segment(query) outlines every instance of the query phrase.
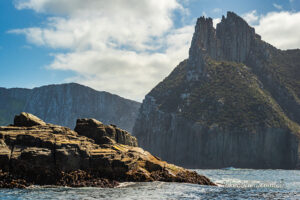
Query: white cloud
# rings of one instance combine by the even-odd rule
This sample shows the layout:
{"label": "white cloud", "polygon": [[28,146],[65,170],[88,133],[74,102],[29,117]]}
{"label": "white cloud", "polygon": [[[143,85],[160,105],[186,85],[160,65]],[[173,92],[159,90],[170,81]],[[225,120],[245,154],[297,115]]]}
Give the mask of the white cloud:
{"label": "white cloud", "polygon": [[213,11],[215,13],[221,13],[222,11],[222,9],[220,8],[214,8]]}
{"label": "white cloud", "polygon": [[249,12],[242,15],[242,16],[246,22],[247,21],[250,25],[256,24],[258,22],[259,18],[259,17],[256,10],[253,10]]}
{"label": "white cloud", "polygon": [[[17,9],[31,9],[37,12],[43,13],[47,13],[67,15],[76,15],[81,14],[85,15],[91,13],[99,13],[103,15],[112,14],[111,12],[122,14],[126,13],[129,17],[131,14],[142,16],[152,14],[166,13],[175,8],[182,7],[174,0],[167,0],[159,2],[155,0],[151,0],[147,1],[143,0],[116,0],[112,1],[100,0],[88,0],[84,1],[80,0],[15,0],[15,5]],[[152,10],[155,6],[156,10]],[[118,9],[122,7],[124,9]],[[130,11],[134,11],[133,13]]]}
{"label": "white cloud", "polygon": [[300,48],[300,28],[299,24],[300,18],[300,12],[291,12],[285,11],[275,12],[271,12],[264,15],[260,15],[254,10],[249,12],[242,15],[242,16],[249,24],[253,26],[258,34],[262,36],[262,39],[276,47],[284,50],[291,49]]}
{"label": "white cloud", "polygon": [[284,8],[280,5],[275,3],[273,3],[273,5],[276,9],[281,10]]}
{"label": "white cloud", "polygon": [[129,97],[132,99],[141,100],[147,92],[149,92],[159,81],[163,80],[179,62],[188,57],[188,50],[194,27],[192,26],[188,26],[183,28],[172,31],[165,39],[166,45],[169,47],[162,53],[148,53],[146,52],[140,53],[133,51],[108,48],[104,51],[93,50],[81,52],[74,52],[66,54],[57,54],[53,63],[49,66],[51,69],[66,70],[71,70],[76,72],[78,76],[69,78],[68,81],[74,81],[96,88],[118,94],[125,97]]}
{"label": "white cloud", "polygon": [[217,24],[221,22],[221,18],[214,18],[213,21],[213,25],[215,29],[217,25]]}
{"label": "white cloud", "polygon": [[189,5],[191,1],[192,0],[177,0],[177,2],[179,2],[181,4],[185,5]]}
{"label": "white cloud", "polygon": [[174,0],[170,0],[158,2],[155,0],[130,0],[126,1],[120,0],[109,1],[101,0],[91,0],[87,1],[75,0],[31,0],[27,1],[17,1],[16,7],[21,8],[31,8],[38,12],[49,12],[65,14],[67,17],[53,17],[48,19],[48,27],[43,29],[34,27],[20,30],[13,30],[17,33],[21,33],[25,34],[30,42],[40,45],[46,45],[55,48],[81,48],[94,47],[110,41],[110,45],[121,46],[125,45],[134,48],[152,48],[149,44],[153,43],[152,37],[160,36],[170,29],[173,24],[171,17],[172,13],[175,9],[182,9],[181,5]]}
{"label": "white cloud", "polygon": [[32,49],[32,46],[28,45],[24,45],[20,48],[30,50]]}
{"label": "white cloud", "polygon": [[262,36],[262,39],[273,45],[278,48],[283,49],[287,49],[300,48],[300,28],[299,24],[300,18],[300,12],[295,13],[291,12],[281,11],[283,12],[272,12],[260,17],[259,24],[255,26],[256,32]]}
{"label": "white cloud", "polygon": [[[167,76],[178,63],[188,57],[188,51],[195,26],[185,26],[179,29],[174,28],[172,16],[175,10],[186,13],[186,9],[175,0],[166,0],[162,1],[152,0],[116,0],[112,1],[98,0],[18,0],[15,5],[19,9],[31,9],[40,13],[50,13],[53,17],[49,17],[42,27],[31,27],[23,29],[10,30],[10,33],[21,34],[25,35],[29,43],[56,49],[66,49],[67,53],[53,54],[53,62],[47,67],[52,70],[69,70],[76,73],[75,77],[70,77],[65,81],[75,81],[92,87],[99,90],[103,90],[118,94],[122,96],[140,101],[157,83]],[[243,15],[245,20],[256,28],[256,32],[261,35],[264,40],[281,49],[300,48],[300,28],[299,24],[300,18],[300,13],[282,12],[276,12],[260,15],[254,10]],[[217,18],[213,20],[214,26],[221,20]],[[182,0],[180,2],[188,2],[188,0]]]}
{"label": "white cloud", "polygon": [[49,13],[55,16],[48,18],[44,27],[31,27],[23,29],[10,30],[10,33],[21,34],[25,35],[28,42],[40,46],[44,46],[56,49],[60,48],[68,50],[68,53],[53,54],[54,60],[47,68],[57,70],[70,70],[76,72],[77,76],[68,78],[68,81],[75,81],[97,89],[112,92],[131,99],[142,100],[145,94],[167,75],[179,62],[188,57],[188,50],[194,29],[193,26],[186,26],[179,29],[174,29],[172,19],[173,11],[178,10],[185,14],[186,10],[175,0],[166,0],[162,1],[152,0],[116,0],[112,1],[98,0],[17,0],[15,6],[19,9],[31,9],[40,13]]}

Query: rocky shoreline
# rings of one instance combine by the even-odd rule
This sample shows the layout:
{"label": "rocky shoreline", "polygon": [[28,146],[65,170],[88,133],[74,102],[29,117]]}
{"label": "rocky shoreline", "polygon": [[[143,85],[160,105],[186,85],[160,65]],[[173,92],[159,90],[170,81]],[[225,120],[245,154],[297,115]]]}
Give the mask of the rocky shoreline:
{"label": "rocky shoreline", "polygon": [[169,182],[182,182],[205,185],[216,185],[207,178],[194,172],[168,163],[153,155],[139,147],[136,138],[132,136],[127,132],[112,125],[105,125],[94,119],[81,119],[77,120],[75,131],[68,128],[51,124],[47,124],[35,116],[28,113],[22,113],[14,118],[14,125],[4,126],[0,127],[0,188],[24,188],[34,185],[50,185],[76,187],[114,187],[118,186],[120,182],[130,181],[137,182],[162,181]]}
{"label": "rocky shoreline", "polygon": [[[15,188],[24,189],[29,187],[33,185],[55,186],[80,187],[102,187],[111,188],[115,187],[119,185],[118,181],[102,178],[98,178],[86,172],[81,170],[77,170],[72,172],[66,173],[62,171],[52,172],[45,175],[52,178],[43,180],[39,178],[32,178],[31,175],[23,177],[19,175],[11,174],[8,172],[0,172],[0,188]],[[41,178],[44,178],[42,174]]]}

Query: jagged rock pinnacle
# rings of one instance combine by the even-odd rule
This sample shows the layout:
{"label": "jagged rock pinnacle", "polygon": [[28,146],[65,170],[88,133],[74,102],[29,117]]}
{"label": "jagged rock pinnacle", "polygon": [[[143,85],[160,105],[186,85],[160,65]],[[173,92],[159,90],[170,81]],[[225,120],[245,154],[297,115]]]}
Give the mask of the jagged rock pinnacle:
{"label": "jagged rock pinnacle", "polygon": [[223,15],[222,21],[218,24],[216,30],[213,26],[212,18],[208,18],[202,17],[198,18],[197,23],[195,27],[195,32],[193,36],[192,42],[189,54],[190,54],[190,60],[196,62],[200,60],[199,57],[202,58],[204,54],[208,55],[212,58],[216,60],[224,60],[238,62],[244,62],[249,54],[251,48],[254,44],[256,36],[254,28],[250,27],[247,22],[233,12],[228,12],[226,19]]}

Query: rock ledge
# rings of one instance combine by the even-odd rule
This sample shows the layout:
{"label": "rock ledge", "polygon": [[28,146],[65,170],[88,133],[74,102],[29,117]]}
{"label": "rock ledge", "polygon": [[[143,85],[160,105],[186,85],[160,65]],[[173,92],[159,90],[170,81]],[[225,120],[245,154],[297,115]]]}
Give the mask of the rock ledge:
{"label": "rock ledge", "polygon": [[23,113],[15,117],[14,125],[0,127],[0,188],[24,188],[31,185],[52,185],[78,187],[90,186],[103,187],[116,187],[120,181],[154,181],[183,182],[207,185],[216,185],[207,178],[196,173],[163,161],[138,147],[136,139],[127,132],[120,129],[114,126],[107,126],[96,120],[92,119],[81,119],[77,121],[76,132],[64,127],[51,124],[47,124],[38,118],[28,113]]}

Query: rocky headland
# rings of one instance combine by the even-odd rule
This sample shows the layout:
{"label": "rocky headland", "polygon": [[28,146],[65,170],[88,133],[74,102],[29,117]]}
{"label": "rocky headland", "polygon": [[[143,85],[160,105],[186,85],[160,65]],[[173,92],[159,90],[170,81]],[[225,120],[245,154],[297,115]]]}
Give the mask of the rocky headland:
{"label": "rocky headland", "polygon": [[127,132],[113,125],[106,125],[94,119],[78,119],[76,125],[75,131],[65,127],[46,123],[35,116],[28,113],[22,113],[14,117],[14,124],[0,127],[0,188],[25,188],[32,185],[50,185],[80,187],[90,186],[103,187],[116,187],[120,182],[127,181],[137,181],[141,182],[150,181],[182,182],[207,185],[216,185],[207,178],[192,171],[168,163],[138,147],[137,139]]}
{"label": "rocky headland", "polygon": [[227,17],[223,16],[221,22],[214,28],[212,19],[204,17],[198,18],[189,53],[189,58],[183,61],[161,82],[147,94],[140,109],[132,134],[137,137],[140,146],[167,161],[189,168],[222,168],[232,166],[242,168],[276,168],[291,169],[300,168],[300,49],[282,51],[265,42],[261,38],[247,22],[233,12],[228,12]]}

